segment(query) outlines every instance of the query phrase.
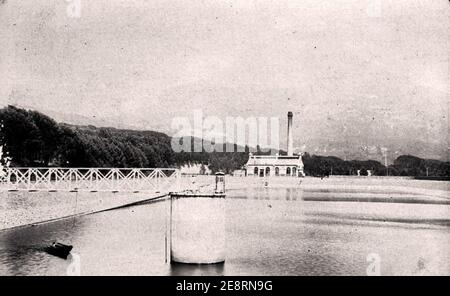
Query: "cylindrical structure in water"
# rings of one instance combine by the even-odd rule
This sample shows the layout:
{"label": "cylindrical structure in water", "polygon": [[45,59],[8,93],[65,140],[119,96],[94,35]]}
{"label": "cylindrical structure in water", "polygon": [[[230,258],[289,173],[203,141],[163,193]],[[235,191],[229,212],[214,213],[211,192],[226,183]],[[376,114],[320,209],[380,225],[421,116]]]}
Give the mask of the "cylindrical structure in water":
{"label": "cylindrical structure in water", "polygon": [[171,262],[198,264],[207,264],[225,262],[225,194],[221,193],[209,194],[202,194],[190,193],[188,194],[179,193],[175,194],[171,194],[170,250]]}

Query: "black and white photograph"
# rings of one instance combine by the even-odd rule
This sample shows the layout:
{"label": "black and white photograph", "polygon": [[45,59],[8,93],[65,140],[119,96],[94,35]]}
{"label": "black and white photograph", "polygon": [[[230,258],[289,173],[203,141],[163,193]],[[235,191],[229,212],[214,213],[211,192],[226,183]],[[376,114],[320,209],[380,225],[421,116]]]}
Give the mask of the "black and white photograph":
{"label": "black and white photograph", "polygon": [[[0,276],[177,276],[182,278],[171,290],[209,293],[215,290],[262,291],[276,290],[270,276],[450,276],[450,2],[446,0],[47,0],[0,0]],[[219,285],[200,279],[218,276],[242,278]],[[244,280],[255,275],[266,280]]]}

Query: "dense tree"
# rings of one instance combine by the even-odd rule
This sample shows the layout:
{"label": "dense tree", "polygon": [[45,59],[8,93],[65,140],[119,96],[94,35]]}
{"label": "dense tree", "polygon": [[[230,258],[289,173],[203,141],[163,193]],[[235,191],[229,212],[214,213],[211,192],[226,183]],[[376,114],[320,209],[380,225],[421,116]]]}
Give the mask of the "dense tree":
{"label": "dense tree", "polygon": [[51,155],[57,146],[56,142],[59,137],[57,136],[59,127],[55,122],[46,116],[41,114],[39,116],[37,112],[31,112],[11,106],[9,106],[0,110],[0,121],[3,125],[2,131],[2,139],[6,142],[2,144],[9,153],[12,158],[12,165],[17,165],[32,166],[41,165],[49,161]]}
{"label": "dense tree", "polygon": [[390,169],[392,175],[409,176],[427,176],[446,177],[450,177],[450,162],[443,162],[435,160],[424,159],[409,155],[402,155],[395,160],[393,165]]}

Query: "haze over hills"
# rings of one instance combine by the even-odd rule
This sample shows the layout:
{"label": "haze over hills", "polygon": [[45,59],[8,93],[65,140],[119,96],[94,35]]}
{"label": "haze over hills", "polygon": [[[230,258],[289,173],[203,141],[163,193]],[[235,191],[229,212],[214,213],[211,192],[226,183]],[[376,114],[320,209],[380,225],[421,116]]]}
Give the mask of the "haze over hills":
{"label": "haze over hills", "polygon": [[[388,149],[387,156],[388,163],[392,163],[394,159],[401,155],[415,155],[422,158],[449,161],[449,155],[448,143],[445,137],[446,133],[443,126],[441,135],[403,135],[394,131],[395,136],[391,136],[387,138],[380,137],[364,137],[359,125],[342,127],[342,124],[330,118],[318,124],[317,134],[302,138],[297,136],[294,140],[296,152],[308,152],[314,154],[334,156],[344,159],[366,160],[371,159],[384,163],[384,149]],[[36,109],[59,122],[77,125],[91,125],[99,127],[112,127],[121,129],[144,130],[152,130],[172,135],[177,131],[170,129],[170,117],[165,120],[161,119],[161,123],[156,125],[142,119],[139,124],[125,124],[120,115],[107,117],[87,116],[76,112],[68,113],[50,110],[44,110]],[[312,124],[314,120],[310,118],[301,117],[298,113],[294,115],[294,128],[303,132],[303,123]],[[285,118],[280,118],[280,148],[285,150]],[[337,138],[335,134],[346,133],[345,137]],[[188,112],[187,116],[192,123],[192,116]],[[361,120],[370,120],[365,117]]]}

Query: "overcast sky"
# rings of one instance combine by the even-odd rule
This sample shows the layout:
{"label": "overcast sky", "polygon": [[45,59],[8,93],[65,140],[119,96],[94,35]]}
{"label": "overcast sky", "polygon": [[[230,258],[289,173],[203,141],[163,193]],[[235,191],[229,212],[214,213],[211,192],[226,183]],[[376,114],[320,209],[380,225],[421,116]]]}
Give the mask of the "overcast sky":
{"label": "overcast sky", "polygon": [[285,117],[288,110],[294,111],[295,143],[298,148],[330,154],[342,155],[347,150],[376,146],[407,152],[424,143],[432,147],[430,157],[445,157],[448,152],[450,6],[448,0],[371,0],[235,1],[81,0],[80,18],[67,13],[68,0],[0,0],[0,105],[12,104],[39,110],[52,115],[59,121],[92,123],[157,130],[170,133],[171,118],[201,107],[205,116],[281,116],[284,134]]}

